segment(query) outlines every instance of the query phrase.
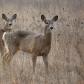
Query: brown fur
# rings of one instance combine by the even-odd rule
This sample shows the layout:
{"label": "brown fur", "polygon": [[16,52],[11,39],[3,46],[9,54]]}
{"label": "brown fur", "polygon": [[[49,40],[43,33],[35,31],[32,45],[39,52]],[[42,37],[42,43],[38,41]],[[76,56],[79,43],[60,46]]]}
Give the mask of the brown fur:
{"label": "brown fur", "polygon": [[[43,58],[44,63],[46,67],[46,72],[48,72],[48,53],[50,52],[51,46],[51,39],[52,33],[51,32],[47,33],[46,31],[48,30],[51,31],[51,28],[50,30],[49,25],[54,21],[50,21],[52,22],[50,23],[46,26],[45,26],[44,30],[44,34],[41,34],[28,31],[22,31],[20,30],[15,32],[11,32],[6,34],[5,39],[6,43],[8,44],[9,52],[3,56],[3,57],[4,62],[8,63],[6,62],[10,63],[10,61],[14,55],[14,54],[20,50],[25,51],[23,52],[27,52],[31,54],[32,54],[33,67],[33,71],[35,72],[36,60],[37,56],[42,56]],[[48,20],[46,20],[45,25],[47,21]],[[58,17],[57,18],[58,20]]]}
{"label": "brown fur", "polygon": [[[0,29],[0,50],[1,56],[4,55],[5,52],[4,43],[2,39],[3,35],[4,32],[8,32],[12,30],[13,29],[8,28],[10,27],[8,23],[9,21],[10,20],[11,20],[12,23],[13,17],[11,19],[8,19],[5,14],[2,14],[2,17],[6,22],[4,29]],[[12,25],[11,24],[11,26],[12,26]]]}

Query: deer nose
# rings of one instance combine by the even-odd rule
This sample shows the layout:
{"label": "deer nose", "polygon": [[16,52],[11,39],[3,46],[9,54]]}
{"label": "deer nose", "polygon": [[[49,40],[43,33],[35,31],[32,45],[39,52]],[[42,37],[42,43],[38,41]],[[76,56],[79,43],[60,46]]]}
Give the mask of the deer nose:
{"label": "deer nose", "polygon": [[11,26],[13,24],[10,23],[9,25]]}
{"label": "deer nose", "polygon": [[50,27],[50,29],[53,29],[53,27]]}

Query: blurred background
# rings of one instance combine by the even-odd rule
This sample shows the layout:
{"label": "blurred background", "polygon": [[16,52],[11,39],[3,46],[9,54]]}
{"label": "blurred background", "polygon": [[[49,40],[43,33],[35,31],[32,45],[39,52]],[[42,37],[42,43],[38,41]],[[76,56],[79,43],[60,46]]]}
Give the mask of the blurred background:
{"label": "blurred background", "polygon": [[36,72],[37,73],[33,74],[33,69],[32,64],[31,55],[27,53],[21,51],[17,52],[11,61],[10,66],[10,70],[8,71],[4,71],[2,65],[2,60],[0,56],[0,84],[84,84],[84,36],[84,12],[84,0],[0,0],[0,28],[4,28],[5,24],[4,20],[2,19],[2,15],[3,13],[7,15],[8,18],[12,17],[13,14],[17,14],[17,18],[13,23],[13,29],[20,29],[27,30],[40,33],[43,33],[45,24],[41,21],[41,16],[42,14],[46,16],[47,19],[51,19],[56,15],[58,15],[58,21],[53,24],[54,25],[54,29],[52,31],[52,45],[51,50],[48,57],[49,67],[49,72],[48,76],[45,72],[45,68],[42,57],[38,57],[37,59]]}

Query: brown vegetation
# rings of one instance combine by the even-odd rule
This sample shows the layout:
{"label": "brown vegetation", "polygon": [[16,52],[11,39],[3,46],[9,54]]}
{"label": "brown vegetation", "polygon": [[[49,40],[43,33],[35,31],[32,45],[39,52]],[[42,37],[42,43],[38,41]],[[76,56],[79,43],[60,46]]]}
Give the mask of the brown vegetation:
{"label": "brown vegetation", "polygon": [[[54,16],[58,14],[59,18],[57,22],[53,24],[54,28],[54,29],[52,32],[52,37],[51,50],[48,56],[49,66],[49,75],[46,75],[45,73],[45,69],[41,57],[38,57],[37,62],[36,68],[36,72],[34,75],[32,72],[32,62],[31,55],[20,51],[17,53],[15,55],[11,61],[10,65],[10,69],[8,72],[4,72],[2,67],[2,63],[0,59],[0,84],[42,84],[84,84],[84,42],[84,19],[84,0],[38,0],[0,0],[0,14],[1,16],[4,12],[8,17],[15,13],[17,13],[18,16],[15,25],[12,27],[15,29],[25,29],[30,31],[43,33],[43,26],[41,19],[40,21],[40,17],[43,13],[48,19],[50,19]],[[0,28],[3,28],[3,21],[4,20],[0,19]],[[1,60],[1,56],[0,58]]]}

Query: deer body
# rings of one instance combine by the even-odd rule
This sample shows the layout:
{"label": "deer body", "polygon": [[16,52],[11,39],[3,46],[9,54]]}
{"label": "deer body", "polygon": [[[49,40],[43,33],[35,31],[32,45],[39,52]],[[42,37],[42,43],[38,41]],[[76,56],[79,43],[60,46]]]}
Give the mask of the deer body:
{"label": "deer body", "polygon": [[16,14],[13,15],[11,19],[8,19],[5,14],[2,14],[2,17],[6,22],[4,29],[0,29],[0,50],[1,56],[4,54],[5,50],[4,46],[5,47],[3,39],[4,35],[4,33],[8,32],[12,30],[12,26],[11,28],[12,24],[12,21],[16,18]]}
{"label": "deer body", "polygon": [[30,36],[30,35],[26,37],[22,40],[21,39],[19,49],[26,52],[33,54],[35,53],[37,57],[38,56],[47,55],[49,53],[51,46],[51,33],[45,33],[44,31],[44,34],[37,34],[37,33],[33,35]]}
{"label": "deer body", "polygon": [[[3,56],[4,61],[9,63],[12,58],[16,52],[19,52],[17,51],[21,50],[25,52],[29,52],[28,53],[32,54],[33,69],[34,73],[35,72],[36,60],[37,56],[42,56],[43,58],[44,63],[46,67],[46,71],[48,72],[48,53],[50,52],[51,46],[51,39],[52,33],[51,29],[53,28],[51,24],[58,19],[58,16],[56,16],[51,20],[47,21],[44,15],[42,15],[41,18],[45,23],[46,24],[47,24],[44,29],[44,34],[36,33],[28,31],[20,31],[20,30],[15,32],[11,32],[5,35],[5,41],[8,45],[9,52]],[[11,38],[11,41],[8,39]]]}

